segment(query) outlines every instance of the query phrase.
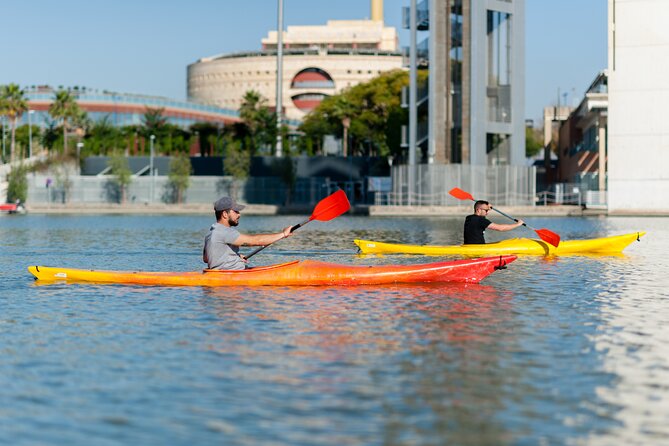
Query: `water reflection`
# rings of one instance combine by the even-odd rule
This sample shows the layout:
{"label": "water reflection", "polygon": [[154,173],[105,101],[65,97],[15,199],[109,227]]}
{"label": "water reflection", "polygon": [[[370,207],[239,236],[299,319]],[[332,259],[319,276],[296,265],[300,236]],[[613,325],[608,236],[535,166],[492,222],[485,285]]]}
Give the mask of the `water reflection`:
{"label": "water reflection", "polygon": [[[201,269],[201,241],[212,216],[27,217],[3,219],[0,231],[0,330],[3,358],[0,366],[3,402],[0,443],[14,444],[17,438],[36,444],[68,443],[183,444],[620,444],[659,444],[669,442],[669,300],[667,294],[669,227],[667,218],[533,218],[533,226],[550,228],[567,239],[588,238],[645,230],[649,233],[621,256],[523,257],[479,284],[360,287],[236,288],[228,289],[67,284],[37,286],[25,269],[30,263],[95,268],[187,271]],[[344,216],[327,223],[315,222],[253,258],[255,266],[302,258],[353,264],[422,263],[428,258],[417,256],[356,257],[352,238],[383,239],[433,244],[460,243],[461,219],[365,218]],[[294,223],[291,217],[247,217],[242,225],[250,232],[269,232]]]}
{"label": "water reflection", "polygon": [[[362,400],[351,405],[348,385],[357,382],[356,391],[359,397],[380,399],[374,409],[384,421],[383,433],[389,440],[427,438],[437,442],[462,442],[475,429],[485,428],[483,441],[510,437],[502,423],[493,421],[504,408],[505,385],[518,377],[502,371],[504,353],[508,348],[509,335],[513,338],[513,295],[485,285],[450,284],[438,285],[339,288],[335,291],[318,288],[287,288],[279,290],[237,290],[205,289],[202,304],[220,321],[216,339],[212,339],[211,347],[224,356],[236,355],[241,363],[258,367],[258,374],[235,373],[234,369],[220,374],[223,379],[244,379],[248,385],[257,385],[257,381],[275,385],[299,385],[301,390],[292,394],[297,403],[311,392],[324,393],[348,406],[348,411],[364,416]],[[269,346],[280,341],[282,354],[277,357],[275,348]],[[253,324],[254,330],[239,329],[249,324]],[[360,382],[360,372],[365,370],[366,377]]]}

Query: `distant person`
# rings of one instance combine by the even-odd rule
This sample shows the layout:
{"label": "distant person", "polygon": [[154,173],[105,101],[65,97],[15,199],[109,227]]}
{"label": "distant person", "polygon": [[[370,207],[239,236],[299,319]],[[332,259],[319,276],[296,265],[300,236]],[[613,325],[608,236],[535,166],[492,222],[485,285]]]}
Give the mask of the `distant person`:
{"label": "distant person", "polygon": [[246,268],[246,258],[238,252],[240,246],[265,246],[291,235],[290,226],[285,228],[280,233],[248,235],[241,234],[235,227],[239,224],[240,212],[246,207],[227,196],[221,198],[214,203],[214,207],[216,222],[211,227],[204,240],[203,261],[207,264],[209,269],[226,270],[242,270]]}
{"label": "distant person", "polygon": [[474,203],[474,213],[466,217],[464,225],[464,244],[485,244],[484,231],[488,229],[499,231],[509,231],[521,226],[524,222],[520,219],[516,222],[512,224],[501,224],[493,223],[485,217],[492,208],[488,201],[479,200]]}

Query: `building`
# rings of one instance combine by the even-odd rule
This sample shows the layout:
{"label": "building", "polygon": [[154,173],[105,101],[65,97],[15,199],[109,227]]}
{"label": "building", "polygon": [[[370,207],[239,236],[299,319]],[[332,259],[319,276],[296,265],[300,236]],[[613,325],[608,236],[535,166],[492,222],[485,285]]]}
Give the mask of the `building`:
{"label": "building", "polygon": [[665,117],[666,105],[669,101],[669,90],[666,86],[669,75],[669,29],[666,25],[666,20],[669,15],[669,1],[639,0],[634,1],[608,0],[608,129],[608,209],[610,213],[633,211],[646,213],[669,212],[669,126]]}
{"label": "building", "polygon": [[[458,163],[478,165],[525,165],[524,60],[524,0],[490,0],[484,1],[462,0],[424,0],[415,6],[416,28],[414,41],[417,67],[429,67],[429,80],[426,88],[417,88],[416,103],[408,107],[418,107],[416,122],[409,124],[409,134],[415,125],[415,141],[408,141],[408,146],[416,145],[420,152],[416,158],[417,162],[439,163]],[[411,7],[404,9],[405,27],[411,28]],[[418,41],[427,32],[428,37]]]}
{"label": "building", "polygon": [[[525,153],[524,78],[524,0],[410,0],[410,6],[403,9],[404,27],[410,29],[411,42],[407,51],[410,70],[408,93],[404,91],[402,101],[408,107],[409,121],[402,134],[408,137],[404,144],[408,153],[406,165],[394,165],[392,169],[392,191],[387,196],[387,203],[401,205],[445,205],[459,203],[447,192],[454,187],[465,187],[477,197],[486,197],[501,205],[526,205],[535,203],[536,187],[536,167],[527,165]],[[418,70],[429,69],[426,83]]]}
{"label": "building", "polygon": [[[324,26],[289,26],[282,36],[283,45],[282,102],[285,116],[289,119],[299,120],[318,105],[323,98],[339,93],[344,89],[372,79],[383,72],[402,67],[402,58],[398,48],[398,37],[395,28],[383,26],[382,0],[372,0],[372,20],[330,21]],[[271,30],[261,43],[262,50],[227,54],[203,58],[187,67],[188,100],[230,109],[239,109],[245,93],[253,89],[267,99],[270,106],[276,106],[277,51],[278,33]]]}
{"label": "building", "polygon": [[[81,109],[87,112],[88,117],[94,121],[98,121],[106,117],[113,126],[141,125],[143,116],[147,108],[163,109],[163,115],[169,123],[185,128],[197,122],[206,122],[218,125],[223,125],[241,121],[236,110],[160,97],[101,91],[78,87],[69,90]],[[20,124],[28,124],[44,126],[51,120],[48,110],[54,99],[56,90],[49,86],[28,87],[25,91],[25,95],[32,113],[24,113]]]}
{"label": "building", "polygon": [[582,101],[570,114],[567,120],[561,125],[558,140],[558,181],[575,185],[581,191],[606,191],[607,129],[608,100],[606,71],[600,72],[587,90]]}

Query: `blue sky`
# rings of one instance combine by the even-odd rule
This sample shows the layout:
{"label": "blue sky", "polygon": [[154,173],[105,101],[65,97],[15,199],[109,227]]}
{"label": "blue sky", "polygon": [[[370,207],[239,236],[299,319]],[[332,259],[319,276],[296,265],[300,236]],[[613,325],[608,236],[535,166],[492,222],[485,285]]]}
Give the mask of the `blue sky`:
{"label": "blue sky", "polygon": [[[229,52],[259,49],[261,38],[276,27],[276,0],[32,0],[28,1],[2,1],[0,8],[2,14],[0,72],[0,84],[14,82],[22,85],[82,86],[130,93],[137,93],[186,99],[186,66],[202,57]],[[526,118],[540,119],[543,107],[557,103],[558,88],[568,95],[560,98],[570,103],[579,99],[599,71],[607,67],[607,0],[526,0]],[[370,0],[317,0],[319,8],[313,8],[314,0],[284,0],[284,25],[320,25],[331,19],[362,19],[370,16]],[[401,6],[409,6],[409,0],[384,0],[385,23],[400,29]],[[400,30],[401,45],[408,46],[408,32]]]}

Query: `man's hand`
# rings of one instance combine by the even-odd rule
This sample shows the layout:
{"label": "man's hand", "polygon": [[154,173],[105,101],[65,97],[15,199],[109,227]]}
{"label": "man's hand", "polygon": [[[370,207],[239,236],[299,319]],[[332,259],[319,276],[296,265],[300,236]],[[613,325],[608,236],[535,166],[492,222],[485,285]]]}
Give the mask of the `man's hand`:
{"label": "man's hand", "polygon": [[283,234],[283,238],[286,238],[292,235],[292,234],[291,230],[292,226],[287,226],[289,227],[284,228],[282,232]]}

